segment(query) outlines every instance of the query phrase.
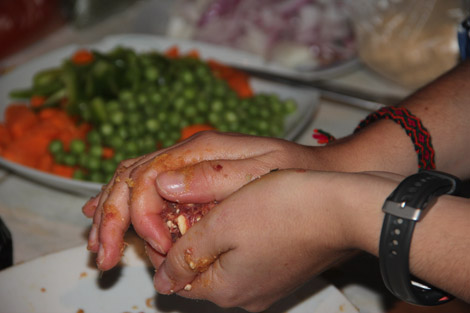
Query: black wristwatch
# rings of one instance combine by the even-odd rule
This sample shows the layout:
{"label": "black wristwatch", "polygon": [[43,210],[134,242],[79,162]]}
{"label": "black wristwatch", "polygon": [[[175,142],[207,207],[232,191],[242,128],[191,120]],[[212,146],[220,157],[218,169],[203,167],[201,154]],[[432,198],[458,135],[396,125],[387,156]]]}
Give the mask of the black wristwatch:
{"label": "black wristwatch", "polygon": [[379,260],[382,277],[385,285],[395,296],[409,303],[428,306],[442,304],[450,301],[453,297],[440,290],[413,277],[409,271],[409,252],[415,223],[421,219],[429,207],[433,205],[438,196],[445,194],[456,194],[460,183],[459,179],[451,175],[441,172],[426,170],[410,176],[403,180],[385,201],[382,209],[385,214],[381,234],[379,250]]}

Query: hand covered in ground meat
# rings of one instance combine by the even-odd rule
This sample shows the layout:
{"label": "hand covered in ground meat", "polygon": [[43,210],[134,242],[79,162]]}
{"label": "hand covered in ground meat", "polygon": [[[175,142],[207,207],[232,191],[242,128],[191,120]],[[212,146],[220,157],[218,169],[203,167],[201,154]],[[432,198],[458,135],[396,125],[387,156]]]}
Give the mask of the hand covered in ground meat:
{"label": "hand covered in ground meat", "polygon": [[[137,234],[146,241],[148,254],[156,267],[163,261],[163,257],[172,245],[172,239],[167,226],[160,215],[165,203],[164,198],[173,201],[188,203],[185,199],[191,199],[191,203],[206,203],[223,199],[247,183],[258,177],[278,168],[307,167],[307,162],[311,162],[310,154],[311,148],[278,139],[212,132],[202,132],[172,147],[138,158],[124,161],[120,164],[113,178],[96,197],[89,200],[83,207],[84,214],[89,217],[93,217],[93,224],[89,235],[88,246],[89,250],[98,254],[97,265],[102,270],[110,269],[117,264],[124,248],[123,237],[131,222]],[[163,173],[164,189],[159,189],[157,178]]]}
{"label": "hand covered in ground meat", "polygon": [[[386,191],[370,201],[384,202],[382,197],[396,187],[396,182],[380,187],[382,179],[377,177],[370,179],[370,174],[350,174],[328,173],[300,170],[284,170],[268,174],[248,184],[221,202],[177,241],[156,273],[154,281],[157,290],[162,293],[176,292],[185,297],[209,300],[223,307],[242,307],[250,311],[263,310],[339,260],[352,254],[356,245],[351,229],[356,229],[351,217],[358,210],[349,210],[344,207],[357,204],[357,198],[350,204],[337,194],[339,189],[343,195],[354,197],[357,188],[369,191],[372,185]],[[379,232],[381,213],[377,208],[377,223],[371,226]]]}

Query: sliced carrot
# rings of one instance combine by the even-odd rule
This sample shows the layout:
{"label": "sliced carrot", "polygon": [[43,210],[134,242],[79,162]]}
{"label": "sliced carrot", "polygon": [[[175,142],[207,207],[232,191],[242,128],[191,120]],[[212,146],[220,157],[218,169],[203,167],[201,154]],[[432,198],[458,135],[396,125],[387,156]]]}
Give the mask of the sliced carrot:
{"label": "sliced carrot", "polygon": [[57,109],[53,108],[44,108],[46,109],[42,109],[38,114],[38,117],[43,120],[46,119],[50,118],[56,115],[57,113]]}
{"label": "sliced carrot", "polygon": [[190,50],[186,55],[186,56],[197,59],[200,59],[200,55],[198,50],[194,49],[192,50]]}
{"label": "sliced carrot", "polygon": [[114,155],[114,149],[113,149],[109,147],[103,147],[102,152],[102,157],[105,159],[109,159],[113,157]]}
{"label": "sliced carrot", "polygon": [[[24,105],[14,105],[7,108],[5,116],[7,121],[4,126],[0,127],[0,132],[5,132],[9,135],[11,140],[7,140],[8,136],[0,134],[2,143],[0,152],[3,157],[26,166],[37,168],[45,171],[54,172],[54,163],[48,151],[49,143],[56,138],[62,140],[67,147],[72,139],[79,138],[83,139],[90,128],[89,124],[83,124],[77,127],[74,119],[69,116],[65,111],[57,108],[52,109],[43,109],[37,114]],[[70,173],[70,168],[66,171],[61,167],[55,167],[56,174],[69,177]]]}
{"label": "sliced carrot", "polygon": [[226,78],[231,75],[231,69],[227,66],[226,66],[219,62],[213,59],[209,59],[207,62],[213,73],[220,78]]}
{"label": "sliced carrot", "polygon": [[24,135],[28,130],[30,128],[37,123],[38,117],[25,105],[14,105],[7,107],[5,114],[5,124],[8,129],[12,139],[18,138]]}
{"label": "sliced carrot", "polygon": [[180,56],[179,47],[175,45],[173,46],[172,46],[168,49],[165,52],[165,56],[167,56],[169,58],[178,58]]}
{"label": "sliced carrot", "polygon": [[1,124],[0,125],[0,147],[4,148],[5,147],[10,144],[12,139],[9,131],[5,125]]}
{"label": "sliced carrot", "polygon": [[93,53],[88,50],[84,49],[79,49],[81,50],[77,50],[72,57],[72,62],[77,65],[85,65],[90,63],[94,60],[94,56]]}
{"label": "sliced carrot", "polygon": [[186,139],[199,132],[204,131],[210,130],[214,130],[215,128],[210,125],[204,124],[192,124],[194,125],[189,125],[185,127],[181,130],[181,135],[180,140],[182,140]]}
{"label": "sliced carrot", "polygon": [[229,86],[234,90],[235,90],[240,98],[248,98],[253,97],[254,93],[251,86],[249,82],[246,78],[238,76],[233,78],[228,81]]}
{"label": "sliced carrot", "polygon": [[10,161],[24,165],[30,167],[34,167],[35,165],[35,161],[23,153],[18,153],[18,150],[14,149],[10,146],[9,146],[2,151],[2,156],[6,159]]}
{"label": "sliced carrot", "polygon": [[3,155],[6,158],[10,160],[30,167],[36,167],[38,160],[39,156],[43,154],[47,151],[47,147],[49,143],[49,140],[40,136],[36,136],[31,134],[20,138],[14,141],[10,145],[5,148]]}
{"label": "sliced carrot", "polygon": [[36,95],[37,96],[32,96],[30,100],[31,107],[35,108],[39,108],[40,107],[45,103],[46,99],[44,96],[40,96]]}
{"label": "sliced carrot", "polygon": [[254,95],[249,79],[251,78],[243,72],[230,67],[212,59],[208,60],[208,64],[215,75],[221,79],[225,80],[233,90],[237,93],[240,98],[248,98]]}
{"label": "sliced carrot", "polygon": [[43,155],[38,159],[37,169],[47,172],[51,172],[53,167],[54,161],[52,155],[49,153],[47,153]]}
{"label": "sliced carrot", "polygon": [[52,173],[56,174],[57,175],[69,178],[72,178],[73,174],[75,169],[72,167],[64,165],[58,164],[53,164],[52,169]]}
{"label": "sliced carrot", "polygon": [[8,106],[5,112],[5,122],[7,125],[15,123],[17,120],[23,118],[25,114],[26,115],[34,116],[35,114],[34,113],[27,105],[23,104],[13,104]]}

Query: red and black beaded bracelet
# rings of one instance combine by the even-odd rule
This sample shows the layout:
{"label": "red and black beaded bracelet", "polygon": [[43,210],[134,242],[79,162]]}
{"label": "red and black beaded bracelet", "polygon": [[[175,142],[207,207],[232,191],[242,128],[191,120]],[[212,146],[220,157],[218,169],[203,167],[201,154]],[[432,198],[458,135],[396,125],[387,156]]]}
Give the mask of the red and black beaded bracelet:
{"label": "red and black beaded bracelet", "polygon": [[359,124],[354,131],[355,133],[377,120],[382,119],[389,119],[400,125],[405,130],[407,135],[411,138],[416,152],[418,156],[418,165],[420,169],[435,169],[435,152],[432,145],[430,133],[428,131],[423,125],[420,119],[414,115],[408,110],[402,107],[385,107],[370,114],[363,120]]}
{"label": "red and black beaded bracelet", "polygon": [[[421,169],[435,169],[435,152],[432,145],[430,133],[428,131],[423,125],[419,118],[415,116],[408,110],[402,107],[384,107],[370,114],[363,120],[359,124],[354,131],[355,133],[377,120],[382,119],[390,119],[404,128],[407,134],[412,140],[416,152],[418,156],[418,167]],[[313,136],[320,144],[326,144],[336,140],[336,138],[323,130],[315,129]]]}

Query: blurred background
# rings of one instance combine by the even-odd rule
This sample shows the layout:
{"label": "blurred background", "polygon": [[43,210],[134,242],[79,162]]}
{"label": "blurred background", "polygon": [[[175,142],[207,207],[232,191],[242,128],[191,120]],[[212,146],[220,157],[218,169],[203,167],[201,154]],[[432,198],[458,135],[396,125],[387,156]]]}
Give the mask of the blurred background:
{"label": "blurred background", "polygon": [[458,60],[458,48],[455,30],[469,11],[469,0],[418,0],[414,1],[384,0],[262,0],[255,1],[243,0],[13,0],[0,0],[0,69],[4,71],[37,55],[59,47],[67,43],[86,43],[98,40],[110,34],[127,33],[142,33],[203,41],[244,50],[257,54],[270,61],[294,69],[300,73],[338,67],[356,62],[408,92],[421,86],[452,67]]}

